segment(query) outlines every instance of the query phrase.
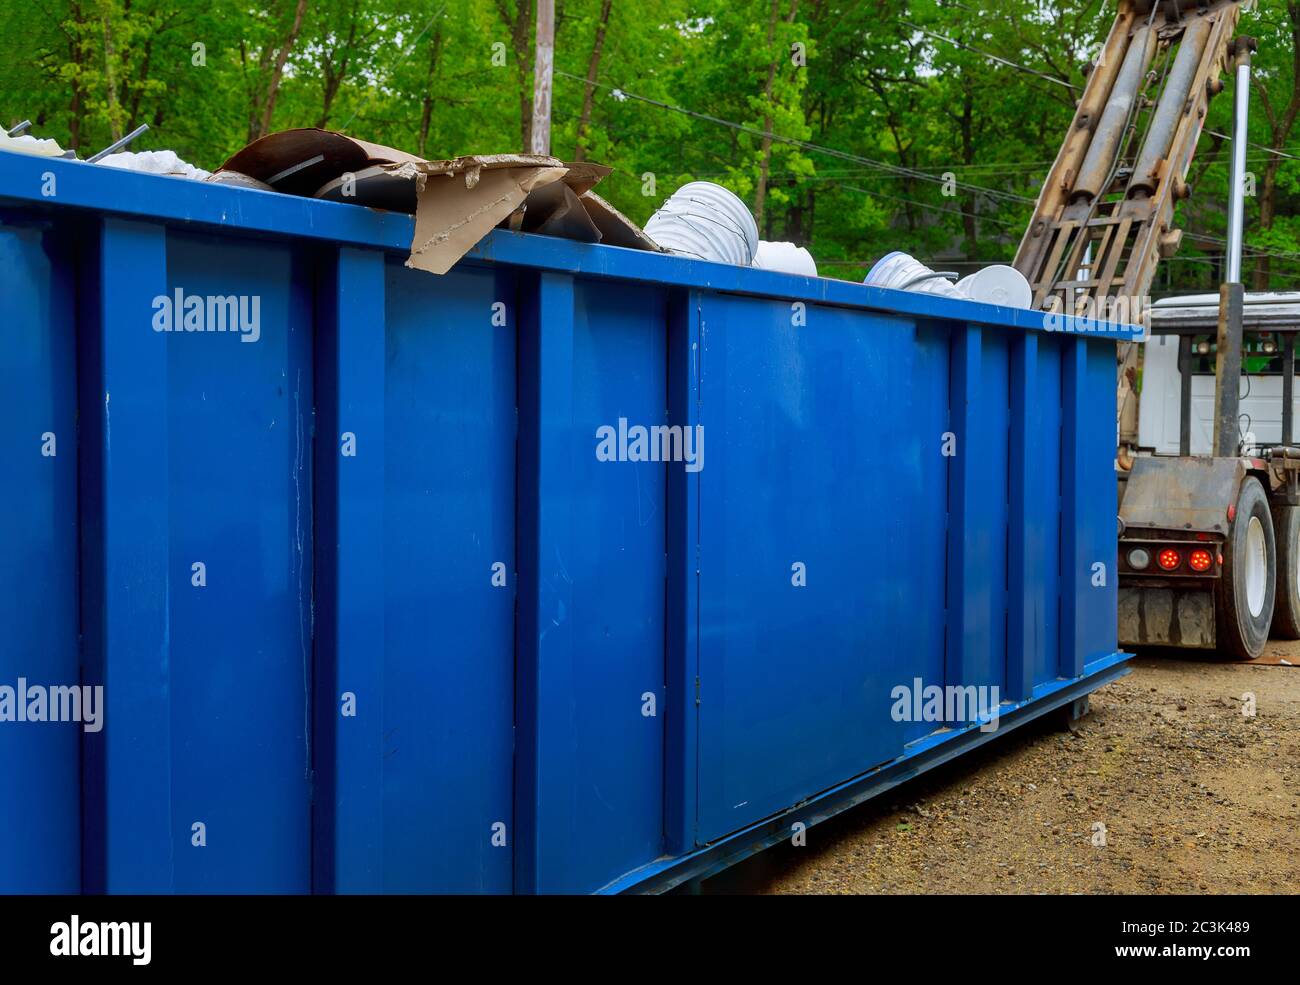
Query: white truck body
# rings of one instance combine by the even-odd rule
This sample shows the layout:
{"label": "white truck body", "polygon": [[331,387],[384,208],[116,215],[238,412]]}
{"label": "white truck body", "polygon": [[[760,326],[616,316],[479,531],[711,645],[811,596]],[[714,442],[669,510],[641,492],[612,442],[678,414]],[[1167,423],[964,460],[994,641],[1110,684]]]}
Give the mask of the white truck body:
{"label": "white truck body", "polygon": [[[1180,435],[1179,402],[1181,379],[1178,363],[1179,339],[1173,335],[1160,335],[1161,325],[1211,318],[1219,303],[1217,293],[1164,299],[1151,306],[1152,333],[1145,345],[1139,412],[1139,446],[1160,455],[1178,455]],[[1251,434],[1255,445],[1271,445],[1281,441],[1282,376],[1277,373],[1251,375],[1243,372],[1240,389],[1241,432]],[[1246,294],[1245,333],[1263,330],[1300,331],[1300,292]],[[1193,372],[1191,387],[1192,404],[1190,452],[1194,455],[1209,455],[1212,451],[1215,382],[1211,358],[1208,372]],[[1300,387],[1292,400],[1300,422]]]}

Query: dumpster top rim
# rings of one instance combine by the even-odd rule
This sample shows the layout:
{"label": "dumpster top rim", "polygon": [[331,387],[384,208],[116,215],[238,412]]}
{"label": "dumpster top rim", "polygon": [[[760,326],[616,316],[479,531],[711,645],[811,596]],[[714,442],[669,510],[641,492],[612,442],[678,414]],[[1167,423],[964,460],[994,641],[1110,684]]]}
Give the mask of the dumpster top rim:
{"label": "dumpster top rim", "polygon": [[[249,235],[287,239],[307,239],[408,254],[415,220],[409,215],[276,193],[96,166],[84,162],[0,152],[0,199],[8,205],[21,204],[49,211],[90,210],[108,216],[209,229],[232,229]],[[685,257],[499,230],[494,230],[466,255],[462,263],[502,263],[578,275],[656,283],[672,288],[689,288],[871,310],[890,315],[1116,340],[1142,338],[1141,327],[1066,316],[918,293],[871,287],[859,283],[708,262]],[[53,177],[54,194],[43,194]]]}

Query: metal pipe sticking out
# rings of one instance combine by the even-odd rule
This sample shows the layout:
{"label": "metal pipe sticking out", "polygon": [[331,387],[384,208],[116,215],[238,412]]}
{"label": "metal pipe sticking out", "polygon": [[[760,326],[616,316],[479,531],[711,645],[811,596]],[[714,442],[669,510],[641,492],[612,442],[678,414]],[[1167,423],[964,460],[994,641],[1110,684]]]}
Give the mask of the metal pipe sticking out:
{"label": "metal pipe sticking out", "polygon": [[1095,130],[1071,196],[1071,202],[1090,201],[1105,193],[1105,185],[1112,172],[1131,113],[1139,92],[1155,43],[1155,31],[1144,25],[1135,32],[1101,118]]}
{"label": "metal pipe sticking out", "polygon": [[1239,415],[1242,356],[1244,289],[1240,282],[1244,219],[1244,197],[1251,54],[1256,44],[1253,38],[1240,37],[1232,42],[1229,52],[1235,60],[1234,124],[1229,213],[1226,282],[1221,286],[1216,361],[1214,456],[1235,456],[1238,452],[1240,429]]}
{"label": "metal pipe sticking out", "polygon": [[12,128],[7,131],[7,135],[11,137],[16,137],[22,134],[32,126],[31,120],[23,120]]}
{"label": "metal pipe sticking out", "polygon": [[1228,227],[1227,283],[1240,283],[1243,244],[1246,155],[1248,144],[1248,113],[1252,47],[1254,39],[1240,38],[1235,41],[1237,62],[1235,73],[1233,145]]}
{"label": "metal pipe sticking out", "polygon": [[131,142],[149,129],[149,124],[142,124],[142,125],[86,160],[89,163],[95,163],[112,153],[116,152]]}
{"label": "metal pipe sticking out", "polygon": [[1188,101],[1213,25],[1210,18],[1202,16],[1192,21],[1185,30],[1173,65],[1146,134],[1127,192],[1128,197],[1154,194],[1163,171],[1166,159],[1180,121],[1188,107]]}

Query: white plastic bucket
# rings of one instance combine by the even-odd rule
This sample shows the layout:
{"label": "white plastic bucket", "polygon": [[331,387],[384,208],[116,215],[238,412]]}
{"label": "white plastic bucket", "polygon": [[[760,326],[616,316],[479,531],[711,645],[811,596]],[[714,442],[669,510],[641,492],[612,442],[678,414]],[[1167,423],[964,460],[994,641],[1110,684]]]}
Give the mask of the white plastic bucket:
{"label": "white plastic bucket", "polygon": [[814,277],[818,276],[816,264],[808,250],[789,242],[769,241],[760,241],[752,265],[758,268]]}
{"label": "white plastic bucket", "polygon": [[956,287],[973,300],[993,304],[1012,307],[1031,308],[1033,295],[1032,289],[1026,278],[1015,268],[1005,265],[991,265],[957,282]]}
{"label": "white plastic bucket", "polygon": [[729,190],[710,182],[691,182],[678,189],[651,218],[645,227],[646,234],[660,246],[670,251],[702,259],[745,266],[752,265],[758,246],[758,230],[752,215],[742,200]]}

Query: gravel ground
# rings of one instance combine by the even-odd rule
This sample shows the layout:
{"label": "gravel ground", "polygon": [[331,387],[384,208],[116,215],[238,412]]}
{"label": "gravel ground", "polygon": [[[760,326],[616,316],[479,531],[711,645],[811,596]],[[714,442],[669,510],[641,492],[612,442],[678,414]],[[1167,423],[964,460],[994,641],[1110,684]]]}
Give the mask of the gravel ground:
{"label": "gravel ground", "polygon": [[[1300,667],[1241,665],[1175,652],[1137,658],[1132,674],[1092,694],[1092,712],[1071,732],[1046,719],[1023,726],[974,753],[808,831],[806,847],[779,846],[705,883],[704,892],[846,893],[1294,893],[1300,890]],[[1243,694],[1255,695],[1255,717],[1243,715]],[[1105,845],[1094,845],[1098,824],[1105,826]],[[1292,661],[1300,665],[1300,644],[1281,644],[1296,649]]]}

